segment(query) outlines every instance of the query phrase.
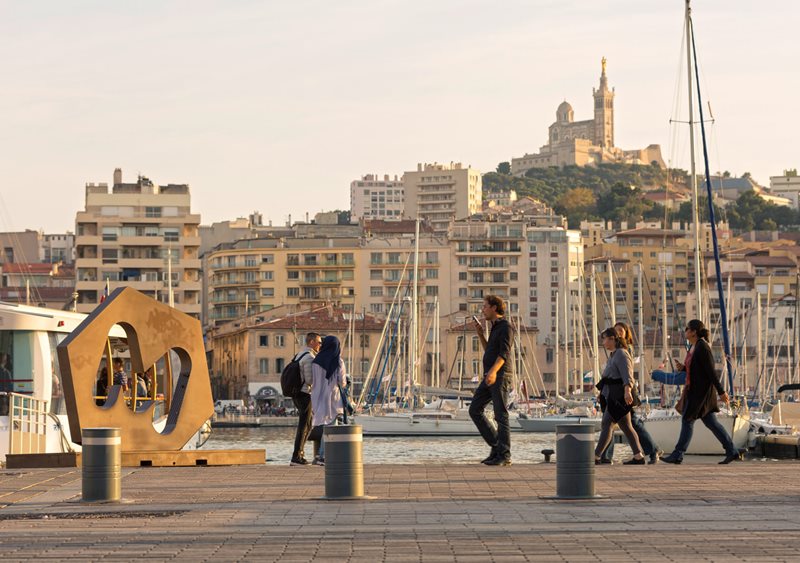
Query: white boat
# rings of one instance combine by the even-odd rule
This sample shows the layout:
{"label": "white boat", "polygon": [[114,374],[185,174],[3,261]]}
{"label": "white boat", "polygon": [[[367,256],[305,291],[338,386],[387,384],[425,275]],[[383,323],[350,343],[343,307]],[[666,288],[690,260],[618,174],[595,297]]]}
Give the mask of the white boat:
{"label": "white boat", "polygon": [[355,423],[362,426],[362,431],[365,436],[478,436],[478,430],[469,416],[459,416],[455,413],[438,410],[427,411],[421,410],[410,412],[401,412],[370,415],[366,414],[357,415],[353,418]]}
{"label": "white boat", "polygon": [[[85,318],[85,314],[0,302],[0,464],[4,464],[7,453],[59,453],[80,451],[82,447],[71,439],[56,348]],[[204,441],[206,434],[205,430],[190,441],[184,449],[193,449]],[[122,328],[115,326],[109,336],[113,339],[123,340],[126,336]],[[156,429],[163,429],[166,423],[166,415],[153,423]]]}
{"label": "white boat", "polygon": [[[666,453],[671,452],[678,440],[681,427],[681,416],[673,409],[667,410],[652,410],[644,419],[646,428],[656,444]],[[725,455],[725,451],[722,445],[699,419],[694,425],[692,439],[686,453],[696,455]],[[731,437],[735,447],[740,450],[747,447],[751,424],[748,417],[740,416],[734,413],[722,412],[717,414],[717,419]]]}

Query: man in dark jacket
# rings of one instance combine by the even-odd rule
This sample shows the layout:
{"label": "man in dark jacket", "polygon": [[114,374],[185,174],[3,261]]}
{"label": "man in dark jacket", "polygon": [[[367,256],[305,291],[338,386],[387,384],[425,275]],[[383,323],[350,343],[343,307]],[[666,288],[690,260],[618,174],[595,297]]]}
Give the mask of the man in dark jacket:
{"label": "man in dark jacket", "polygon": [[[474,393],[469,410],[470,415],[483,438],[491,448],[491,454],[481,463],[502,466],[511,464],[509,416],[507,406],[511,371],[510,362],[511,358],[512,328],[504,317],[505,307],[503,300],[499,296],[490,295],[485,297],[482,311],[485,319],[492,324],[488,342],[485,336],[483,326],[474,318],[474,326],[484,348],[483,363],[484,376]],[[490,424],[483,411],[490,401],[492,403],[497,429]]]}

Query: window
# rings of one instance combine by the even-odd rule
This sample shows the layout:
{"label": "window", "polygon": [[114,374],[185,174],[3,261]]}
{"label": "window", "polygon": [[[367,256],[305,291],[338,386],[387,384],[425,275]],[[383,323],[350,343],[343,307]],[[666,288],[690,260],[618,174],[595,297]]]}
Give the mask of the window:
{"label": "window", "polygon": [[466,298],[468,293],[467,288],[459,288],[458,293],[459,297]]}
{"label": "window", "polygon": [[383,309],[383,305],[380,303],[373,303],[371,304],[370,305],[370,312],[373,313],[378,314],[382,313]]}
{"label": "window", "polygon": [[380,286],[374,286],[370,287],[370,296],[373,297],[381,297],[383,294],[383,288]]}
{"label": "window", "polygon": [[274,337],[275,346],[280,348],[284,347],[285,343],[285,336],[282,334],[276,334]]}
{"label": "window", "polygon": [[382,253],[378,252],[372,252],[370,255],[370,264],[376,265],[380,265],[382,262]]}
{"label": "window", "polygon": [[459,272],[458,275],[458,280],[461,281],[466,281],[467,279],[467,273],[465,272]]}
{"label": "window", "polygon": [[269,339],[268,335],[264,334],[260,334],[259,337],[259,347],[267,347]]}
{"label": "window", "polygon": [[549,363],[553,363],[554,359],[554,350],[551,348],[547,348],[546,351],[546,362]]}
{"label": "window", "polygon": [[119,233],[119,229],[115,227],[103,227],[102,232],[102,241],[116,241]]}
{"label": "window", "polygon": [[427,279],[438,279],[438,270],[434,269],[426,269],[425,271],[425,275]]}
{"label": "window", "polygon": [[285,360],[282,358],[277,358],[276,357],[275,362],[276,373],[282,373],[282,372],[284,368]]}
{"label": "window", "polygon": [[153,218],[162,216],[162,207],[154,207],[146,206],[145,209],[145,217]]}
{"label": "window", "polygon": [[479,352],[481,348],[479,336],[473,336],[472,339],[472,351],[475,352]]}
{"label": "window", "polygon": [[273,264],[274,262],[274,255],[270,254],[266,254],[261,256],[262,265],[263,264]]}
{"label": "window", "polygon": [[426,296],[437,296],[438,294],[438,286],[428,286],[425,288],[426,292]]}
{"label": "window", "polygon": [[368,348],[370,345],[370,338],[368,334],[361,334],[360,337],[360,347],[363,348]]}
{"label": "window", "polygon": [[261,279],[264,281],[273,281],[273,275],[274,277],[273,271],[262,271],[261,274]]}
{"label": "window", "polygon": [[299,297],[299,288],[295,287],[291,287],[287,288],[287,297]]}
{"label": "window", "polygon": [[274,297],[274,288],[263,288],[262,287],[261,292],[262,297],[270,298]]}
{"label": "window", "polygon": [[382,271],[380,270],[370,270],[370,280],[382,280]]}
{"label": "window", "polygon": [[265,358],[261,358],[260,360],[259,358],[259,374],[268,374],[269,372],[269,359]]}
{"label": "window", "polygon": [[299,280],[299,271],[295,270],[289,270],[291,271],[287,271],[287,279],[290,280]]}
{"label": "window", "polygon": [[108,264],[117,263],[118,255],[118,249],[102,249],[102,264]]}

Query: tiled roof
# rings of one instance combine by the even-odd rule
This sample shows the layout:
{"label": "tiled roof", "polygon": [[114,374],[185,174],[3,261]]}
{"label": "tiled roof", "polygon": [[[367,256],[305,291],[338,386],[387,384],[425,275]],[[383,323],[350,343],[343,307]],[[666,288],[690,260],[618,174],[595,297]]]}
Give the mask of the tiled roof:
{"label": "tiled roof", "polygon": [[688,235],[684,232],[665,229],[647,228],[639,228],[615,233],[617,237],[663,237],[682,238]]}

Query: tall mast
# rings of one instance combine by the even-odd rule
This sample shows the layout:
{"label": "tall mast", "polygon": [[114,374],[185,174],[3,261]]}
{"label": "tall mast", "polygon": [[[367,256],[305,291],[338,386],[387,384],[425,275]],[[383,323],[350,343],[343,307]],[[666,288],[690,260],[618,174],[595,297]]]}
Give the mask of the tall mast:
{"label": "tall mast", "polygon": [[590,297],[591,309],[592,338],[593,356],[593,382],[596,383],[600,380],[599,365],[599,353],[598,330],[597,323],[598,315],[596,293],[596,272],[593,264],[590,277],[591,281],[591,293]]}
{"label": "tall mast", "polygon": [[556,290],[555,309],[555,397],[558,398],[559,392],[559,321],[559,292]]}
{"label": "tall mast", "polygon": [[638,333],[638,351],[640,359],[639,370],[639,389],[641,394],[644,394],[645,371],[644,352],[644,336],[643,313],[643,305],[644,300],[643,293],[643,265],[639,261],[637,271],[637,286],[639,298],[637,315]]}
{"label": "tall mast", "polygon": [[693,102],[692,53],[691,14],[690,0],[686,0],[685,17],[687,56],[688,95],[690,163],[690,181],[692,185],[692,216],[694,231],[694,262],[696,305],[696,318],[703,319],[702,302],[702,289],[700,243],[699,207],[696,174],[694,135]]}
{"label": "tall mast", "polygon": [[418,287],[419,261],[419,247],[420,225],[419,219],[417,217],[415,231],[414,263],[413,276],[411,314],[411,360],[410,364],[411,368],[411,381],[413,386],[418,383],[417,375],[418,359]]}

